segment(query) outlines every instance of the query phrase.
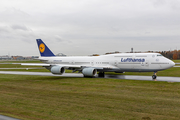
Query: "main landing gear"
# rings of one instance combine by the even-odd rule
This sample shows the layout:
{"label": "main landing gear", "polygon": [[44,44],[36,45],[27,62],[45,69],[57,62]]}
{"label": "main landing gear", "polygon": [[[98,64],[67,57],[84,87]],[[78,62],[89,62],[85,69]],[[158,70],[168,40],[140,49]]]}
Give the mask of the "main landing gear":
{"label": "main landing gear", "polygon": [[154,75],[152,75],[152,79],[155,80],[157,77],[156,73],[158,72],[154,72]]}
{"label": "main landing gear", "polygon": [[100,77],[104,78],[105,75],[104,72],[99,72],[98,75],[98,77]]}

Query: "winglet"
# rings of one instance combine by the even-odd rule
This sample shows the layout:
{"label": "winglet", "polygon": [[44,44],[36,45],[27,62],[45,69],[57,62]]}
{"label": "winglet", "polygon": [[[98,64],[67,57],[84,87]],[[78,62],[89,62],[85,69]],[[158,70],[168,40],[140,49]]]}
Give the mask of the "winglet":
{"label": "winglet", "polygon": [[52,52],[41,39],[36,39],[39,51],[41,56],[44,57],[48,57],[55,56]]}

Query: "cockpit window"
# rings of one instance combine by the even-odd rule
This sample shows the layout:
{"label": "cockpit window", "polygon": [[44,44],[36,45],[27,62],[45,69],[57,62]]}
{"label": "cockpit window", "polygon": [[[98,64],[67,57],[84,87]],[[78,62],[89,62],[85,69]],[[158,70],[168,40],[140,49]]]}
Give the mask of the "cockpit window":
{"label": "cockpit window", "polygon": [[159,56],[163,56],[160,54],[156,55]]}

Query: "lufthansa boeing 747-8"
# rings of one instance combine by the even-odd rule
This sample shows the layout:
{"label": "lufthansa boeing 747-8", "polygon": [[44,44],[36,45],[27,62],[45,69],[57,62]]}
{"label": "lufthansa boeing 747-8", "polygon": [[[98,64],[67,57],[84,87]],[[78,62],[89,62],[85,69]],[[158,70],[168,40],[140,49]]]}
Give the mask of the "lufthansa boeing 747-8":
{"label": "lufthansa boeing 747-8", "polygon": [[154,72],[153,76],[151,77],[156,80],[156,72],[159,71],[167,69],[172,67],[176,64],[174,62],[166,58],[160,54],[158,53],[126,53],[112,54],[96,56],[87,56],[81,57],[83,56],[71,57],[59,57],[54,55],[53,53],[46,45],[41,39],[36,39],[41,57],[38,59],[44,63],[42,64],[32,64],[24,63],[21,65],[35,65],[42,66],[46,68],[52,72],[54,74],[60,74],[60,75],[64,73],[66,68],[67,69],[74,71],[72,72],[78,71],[83,73],[84,77],[92,77],[96,76],[97,72],[99,77],[104,77],[104,73],[107,72],[114,72],[118,73],[129,72]]}

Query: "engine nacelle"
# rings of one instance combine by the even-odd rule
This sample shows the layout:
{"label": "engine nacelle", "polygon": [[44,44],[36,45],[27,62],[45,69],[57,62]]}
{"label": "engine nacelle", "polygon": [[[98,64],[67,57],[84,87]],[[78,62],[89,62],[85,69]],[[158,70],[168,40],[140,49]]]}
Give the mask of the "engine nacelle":
{"label": "engine nacelle", "polygon": [[52,68],[50,69],[53,74],[59,74],[60,75],[64,73],[65,72],[65,68],[61,66],[52,66],[54,67],[50,67]]}
{"label": "engine nacelle", "polygon": [[94,68],[85,68],[82,70],[82,74],[85,76],[83,77],[93,77],[97,74],[97,70]]}

